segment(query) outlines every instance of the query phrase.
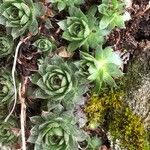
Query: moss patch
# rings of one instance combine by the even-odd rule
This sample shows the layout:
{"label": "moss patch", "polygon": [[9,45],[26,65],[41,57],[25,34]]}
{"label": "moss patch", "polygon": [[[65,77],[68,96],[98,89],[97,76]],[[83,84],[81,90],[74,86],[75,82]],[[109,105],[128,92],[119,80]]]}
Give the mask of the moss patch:
{"label": "moss patch", "polygon": [[124,92],[122,91],[111,91],[106,94],[100,95],[102,96],[98,96],[92,95],[85,109],[88,119],[88,127],[93,128],[99,127],[103,128],[108,131],[109,131],[114,140],[119,138],[120,142],[120,146],[129,150],[148,150],[146,145],[148,145],[146,138],[147,138],[145,128],[144,130],[144,125],[141,120],[139,116],[135,115],[127,104],[123,101],[124,99]]}

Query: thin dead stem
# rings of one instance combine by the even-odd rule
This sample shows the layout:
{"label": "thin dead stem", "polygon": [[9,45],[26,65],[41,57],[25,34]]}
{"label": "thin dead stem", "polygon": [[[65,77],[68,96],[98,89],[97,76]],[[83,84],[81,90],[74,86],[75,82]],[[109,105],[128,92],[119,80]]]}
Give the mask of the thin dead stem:
{"label": "thin dead stem", "polygon": [[14,94],[14,103],[12,108],[10,112],[6,118],[5,118],[4,122],[7,122],[10,117],[12,114],[15,108],[17,101],[17,88],[16,84],[15,73],[17,61],[19,50],[19,49],[22,44],[23,43],[32,36],[30,35],[24,39],[20,40],[20,41],[17,46],[16,49],[14,59],[12,70],[12,78],[13,82]]}
{"label": "thin dead stem", "polygon": [[26,150],[26,142],[25,133],[26,119],[26,107],[25,100],[26,86],[28,80],[28,76],[27,78],[26,76],[21,87],[21,83],[19,86],[19,97],[21,105],[21,111],[20,118],[21,128],[21,132],[22,146],[22,150]]}
{"label": "thin dead stem", "polygon": [[14,61],[12,69],[12,78],[13,82],[14,94],[14,103],[12,108],[10,112],[4,121],[7,122],[10,117],[12,114],[15,108],[17,101],[17,90],[15,76],[16,65],[18,56],[19,49],[21,45],[23,42],[24,41],[20,41],[17,46],[16,49],[14,59]]}

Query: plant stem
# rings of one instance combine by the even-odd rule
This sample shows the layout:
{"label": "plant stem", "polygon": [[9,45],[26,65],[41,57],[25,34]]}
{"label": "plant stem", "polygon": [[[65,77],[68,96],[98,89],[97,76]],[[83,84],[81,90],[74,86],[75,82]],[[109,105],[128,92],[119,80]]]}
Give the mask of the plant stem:
{"label": "plant stem", "polygon": [[6,117],[4,121],[7,122],[10,117],[12,114],[15,108],[17,101],[17,90],[15,76],[16,65],[18,56],[19,49],[22,43],[23,43],[22,39],[18,44],[16,48],[14,59],[12,70],[12,78],[13,82],[14,94],[14,103],[12,108],[10,112],[7,117]]}
{"label": "plant stem", "polygon": [[21,132],[22,146],[22,150],[26,150],[26,144],[25,131],[26,117],[26,109],[25,100],[26,86],[28,80],[28,76],[27,78],[26,76],[21,87],[21,83],[19,86],[19,97],[21,105],[21,111],[20,118],[21,128]]}
{"label": "plant stem", "polygon": [[10,117],[12,114],[15,108],[17,101],[17,88],[16,84],[15,73],[17,61],[19,50],[19,49],[22,44],[23,43],[32,36],[30,35],[28,36],[24,39],[20,40],[16,48],[14,59],[12,70],[12,78],[13,82],[14,94],[14,103],[12,108],[10,112],[6,118],[5,118],[4,122],[7,122]]}

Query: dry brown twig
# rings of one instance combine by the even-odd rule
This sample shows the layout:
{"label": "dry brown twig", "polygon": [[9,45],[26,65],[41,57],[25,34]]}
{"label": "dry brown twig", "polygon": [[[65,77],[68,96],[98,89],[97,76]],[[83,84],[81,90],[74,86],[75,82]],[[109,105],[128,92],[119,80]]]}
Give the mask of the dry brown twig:
{"label": "dry brown twig", "polygon": [[26,140],[25,133],[26,119],[26,107],[25,100],[26,86],[28,81],[28,77],[25,77],[23,81],[23,82],[22,86],[20,82],[19,87],[19,98],[21,105],[21,111],[20,118],[21,128],[21,132],[22,146],[22,150],[26,150]]}

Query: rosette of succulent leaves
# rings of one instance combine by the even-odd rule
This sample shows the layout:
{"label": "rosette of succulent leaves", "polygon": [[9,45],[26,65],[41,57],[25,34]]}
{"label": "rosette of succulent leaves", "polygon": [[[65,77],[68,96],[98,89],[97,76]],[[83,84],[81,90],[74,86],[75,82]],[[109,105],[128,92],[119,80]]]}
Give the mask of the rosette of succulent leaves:
{"label": "rosette of succulent leaves", "polygon": [[[15,118],[14,117],[10,117],[9,122],[6,122],[2,121],[2,118],[0,118],[1,119],[0,122],[1,120],[0,125],[0,150],[2,146],[6,146],[10,147],[15,144],[18,140],[19,136],[19,132],[16,131],[18,130],[14,131],[16,130],[14,129],[18,127],[18,123],[17,123]],[[4,116],[3,117],[4,119]]]}
{"label": "rosette of succulent leaves", "polygon": [[36,39],[32,45],[33,45],[38,49],[36,50],[42,54],[46,54],[46,55],[51,53],[56,50],[56,48],[55,41],[48,37],[43,36],[39,37],[37,40]]}
{"label": "rosette of succulent leaves", "polygon": [[102,0],[102,4],[98,6],[98,10],[101,15],[102,15],[99,26],[100,30],[106,29],[110,31],[116,27],[123,28],[125,28],[125,19],[123,15],[125,9],[124,8],[125,4],[120,0]]}
{"label": "rosette of succulent leaves", "polygon": [[99,28],[99,22],[95,16],[95,15],[97,11],[97,7],[95,6],[94,6],[90,8],[86,15],[78,8],[74,7],[70,7],[69,10],[69,17],[67,17],[67,19],[60,21],[58,24],[63,31],[64,31],[62,37],[70,42],[68,46],[67,50],[71,52],[75,51],[77,48],[81,48],[84,47],[84,50],[89,50],[89,47],[94,48],[103,43],[104,41],[104,34],[105,36],[107,32],[105,32],[106,30],[101,31]]}
{"label": "rosette of succulent leaves", "polygon": [[120,54],[115,53],[111,47],[106,47],[104,50],[101,45],[100,47],[97,48],[95,52],[95,57],[85,52],[81,52],[83,59],[81,62],[81,66],[82,68],[85,64],[88,68],[88,74],[86,69],[86,73],[83,73],[88,75],[88,80],[95,83],[94,84],[95,92],[99,92],[102,88],[106,87],[107,83],[110,87],[115,87],[117,86],[114,79],[122,76],[123,74],[121,70],[122,65],[122,61],[119,55]]}
{"label": "rosette of succulent leaves", "polygon": [[74,118],[72,113],[70,112],[60,112],[56,114],[50,113],[39,116],[35,116],[31,118],[31,121],[34,125],[32,129],[31,130],[31,134],[28,140],[30,142],[35,144],[34,150],[39,150],[72,150],[78,150],[80,147],[80,143],[86,141],[87,141],[87,143],[86,147],[90,149],[91,148],[95,148],[93,149],[91,150],[97,150],[95,149],[99,144],[100,147],[101,142],[99,139],[98,141],[96,137],[94,140],[94,138],[90,140],[90,138],[83,130],[78,128],[77,123],[77,122]]}
{"label": "rosette of succulent leaves", "polygon": [[2,0],[1,4],[0,5],[0,24],[5,26],[7,30],[7,34],[10,35],[12,35],[13,39],[14,39],[22,35],[26,32],[28,31],[32,33],[34,35],[38,33],[38,18],[43,15],[45,11],[44,6],[41,2],[37,2],[35,3],[31,0]]}
{"label": "rosette of succulent leaves", "polygon": [[64,10],[66,8],[73,6],[78,6],[84,3],[84,0],[72,0],[74,1],[70,0],[48,0],[49,3],[50,1],[53,5],[55,7],[60,11]]}
{"label": "rosette of succulent leaves", "polygon": [[[66,109],[70,109],[71,108],[73,109],[74,104],[79,100],[80,100],[82,96],[88,89],[87,84],[86,85],[87,80],[80,75],[78,67],[73,62],[69,61],[64,61],[61,57],[57,56],[55,56],[52,58],[47,57],[44,59],[39,60],[39,68],[37,72],[31,76],[31,82],[36,85],[37,85],[37,89],[35,90],[33,94],[35,98],[46,99],[48,100],[48,107],[52,109],[54,107],[61,103]],[[80,79],[80,80],[77,79],[81,78]]]}
{"label": "rosette of succulent leaves", "polygon": [[10,103],[14,98],[13,82],[12,79],[10,70],[9,72],[8,69],[4,68],[1,68],[0,73],[0,89],[1,87],[0,96],[0,106],[5,104],[9,105]]}
{"label": "rosette of succulent leaves", "polygon": [[10,36],[4,35],[4,32],[3,35],[1,32],[0,34],[0,58],[3,58],[8,56],[13,53],[13,47],[14,43],[12,37]]}

